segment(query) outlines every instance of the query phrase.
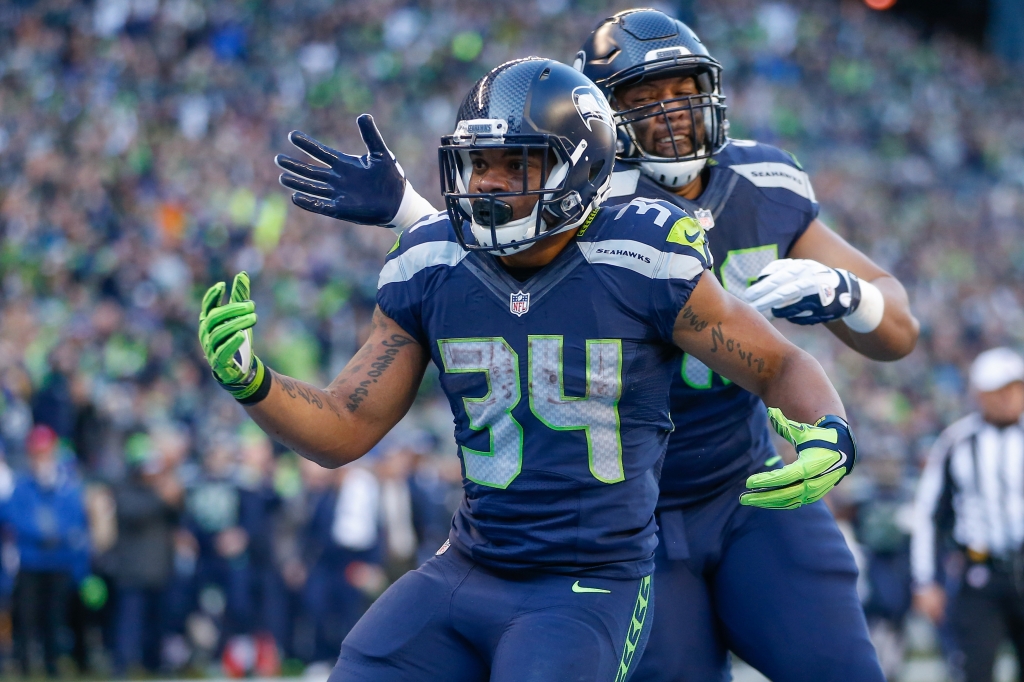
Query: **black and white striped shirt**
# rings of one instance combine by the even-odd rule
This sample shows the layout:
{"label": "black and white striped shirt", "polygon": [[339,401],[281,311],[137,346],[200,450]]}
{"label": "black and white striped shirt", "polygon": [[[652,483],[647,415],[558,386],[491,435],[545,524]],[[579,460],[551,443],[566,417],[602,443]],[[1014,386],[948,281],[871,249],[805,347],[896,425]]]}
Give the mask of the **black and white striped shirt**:
{"label": "black and white striped shirt", "polygon": [[925,585],[935,580],[937,536],[943,526],[951,528],[953,541],[975,553],[997,557],[1007,557],[1020,550],[1024,539],[1024,421],[1001,429],[987,423],[976,413],[954,423],[942,432],[931,452],[916,493],[911,551],[912,575],[916,585]]}

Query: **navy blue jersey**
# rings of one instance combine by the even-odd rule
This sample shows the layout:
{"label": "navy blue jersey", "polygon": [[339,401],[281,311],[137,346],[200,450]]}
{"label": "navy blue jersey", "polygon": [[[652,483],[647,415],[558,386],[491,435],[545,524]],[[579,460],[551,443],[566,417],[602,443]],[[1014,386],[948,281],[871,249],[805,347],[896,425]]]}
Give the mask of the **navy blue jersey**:
{"label": "navy blue jersey", "polygon": [[382,311],[429,350],[455,417],[455,434],[463,467],[465,495],[452,523],[451,544],[478,562],[496,569],[530,569],[627,579],[648,575],[652,569],[659,468],[673,425],[670,416],[670,388],[678,354],[671,340],[674,323],[709,260],[702,229],[684,210],[663,201],[641,200],[597,212],[553,262],[522,283],[509,275],[494,256],[461,249],[446,214],[429,217],[403,234],[381,271],[377,301]]}
{"label": "navy blue jersey", "polygon": [[[792,156],[772,146],[741,140],[733,140],[709,161],[706,188],[694,202],[668,191],[635,169],[617,172],[613,177],[612,197],[607,203],[624,203],[641,196],[671,202],[700,217],[704,211],[710,212],[715,227],[707,234],[716,275],[727,290],[737,294],[751,284],[770,261],[786,257],[793,244],[818,215],[818,206],[809,179]],[[738,477],[745,477],[774,454],[769,437],[766,409],[759,398],[718,375],[694,357],[683,354],[677,364],[672,391],[672,414],[678,428],[671,438],[661,480],[662,497],[658,508],[670,509],[713,496]]]}

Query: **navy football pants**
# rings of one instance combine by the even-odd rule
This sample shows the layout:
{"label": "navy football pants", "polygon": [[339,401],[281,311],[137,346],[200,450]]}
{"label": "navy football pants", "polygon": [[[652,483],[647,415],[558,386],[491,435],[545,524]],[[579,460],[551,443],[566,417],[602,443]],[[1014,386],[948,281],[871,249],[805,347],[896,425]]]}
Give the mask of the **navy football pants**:
{"label": "navy football pants", "polygon": [[744,485],[740,482],[737,488],[700,505],[661,514],[657,562],[654,577],[659,602],[649,644],[635,675],[635,682],[709,682],[731,679],[726,651],[730,650],[775,682],[884,682],[856,591],[857,569],[842,535],[823,501],[794,510],[770,510],[739,506],[738,496]]}
{"label": "navy football pants", "polygon": [[527,682],[624,682],[635,669],[649,635],[653,600],[650,577],[636,580],[616,580],[548,574],[496,574],[471,561],[453,547],[397,580],[372,606],[345,639],[329,682]]}

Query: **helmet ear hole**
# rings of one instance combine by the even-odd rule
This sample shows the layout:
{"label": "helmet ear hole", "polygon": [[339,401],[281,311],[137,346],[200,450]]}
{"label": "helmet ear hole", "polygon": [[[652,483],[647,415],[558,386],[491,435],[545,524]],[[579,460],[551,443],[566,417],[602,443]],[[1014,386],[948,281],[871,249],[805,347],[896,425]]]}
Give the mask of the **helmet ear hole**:
{"label": "helmet ear hole", "polygon": [[605,159],[600,159],[595,163],[591,164],[589,172],[589,176],[588,180],[592,184],[599,175],[605,164]]}

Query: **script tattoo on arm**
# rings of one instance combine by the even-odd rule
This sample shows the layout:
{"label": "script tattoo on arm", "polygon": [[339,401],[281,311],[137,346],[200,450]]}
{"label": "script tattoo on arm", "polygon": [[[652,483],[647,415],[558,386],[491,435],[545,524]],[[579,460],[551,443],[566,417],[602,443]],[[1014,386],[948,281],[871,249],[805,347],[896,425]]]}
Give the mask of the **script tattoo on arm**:
{"label": "script tattoo on arm", "polygon": [[731,354],[736,353],[742,361],[746,361],[748,367],[753,368],[759,374],[763,373],[765,362],[764,358],[754,358],[752,352],[743,350],[740,343],[732,338],[726,337],[723,333],[720,321],[711,330],[711,335],[712,345],[710,349],[711,353],[717,353],[720,348]]}
{"label": "script tattoo on arm", "polygon": [[[280,384],[282,391],[292,400],[302,400],[320,410],[326,408],[341,418],[340,407],[353,414],[370,394],[372,388],[393,364],[404,346],[418,342],[402,333],[390,333],[376,344],[368,343],[362,347],[329,387],[323,390],[274,372],[274,377]],[[388,320],[377,310],[371,322],[372,333],[388,329]]]}
{"label": "script tattoo on arm", "polygon": [[[726,335],[723,331],[721,322],[719,321],[710,326],[711,345],[709,349],[711,353],[717,353],[721,350],[727,353],[737,355],[741,361],[745,361],[748,367],[753,369],[760,375],[765,369],[765,358],[755,357],[752,352],[743,349],[740,342]],[[701,317],[688,305],[683,308],[680,319],[688,324],[693,330],[700,333],[709,326],[709,322]]]}
{"label": "script tattoo on arm", "polygon": [[681,315],[681,319],[689,324],[692,329],[698,333],[703,331],[707,326],[707,321],[700,318],[694,310],[687,304],[683,309]]}
{"label": "script tattoo on arm", "polygon": [[324,409],[325,405],[335,414],[340,416],[332,396],[327,392],[278,373],[274,372],[275,381],[280,383],[282,389],[292,400],[301,399],[320,410]]}
{"label": "script tattoo on arm", "polygon": [[[372,384],[377,383],[379,378],[392,366],[402,347],[416,342],[405,335],[396,333],[381,341],[377,349],[364,347],[358,355],[371,355],[375,352],[379,353],[369,364],[369,369],[362,373],[364,377],[347,397],[344,407],[350,412],[355,412],[363,401],[368,397]],[[353,365],[347,375],[352,376],[361,371],[366,361]]]}

